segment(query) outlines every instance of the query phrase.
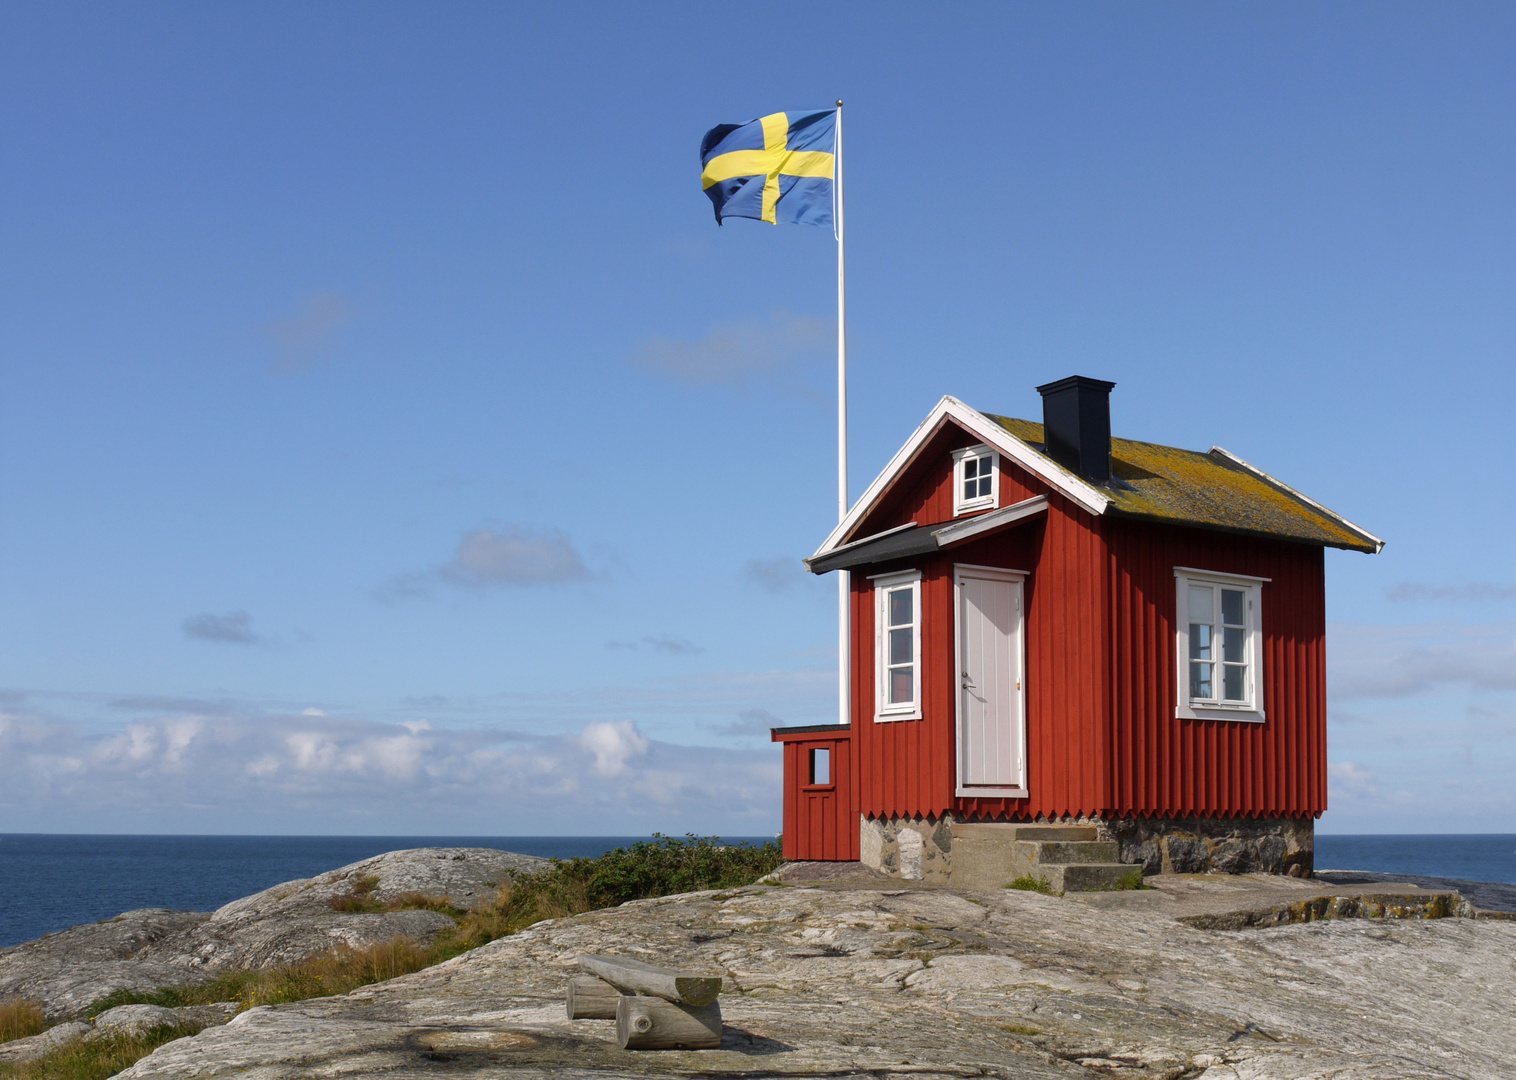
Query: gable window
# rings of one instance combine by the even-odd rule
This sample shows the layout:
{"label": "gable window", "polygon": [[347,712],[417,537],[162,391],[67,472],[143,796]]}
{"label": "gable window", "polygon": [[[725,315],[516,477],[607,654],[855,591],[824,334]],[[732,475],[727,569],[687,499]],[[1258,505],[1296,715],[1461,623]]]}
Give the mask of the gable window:
{"label": "gable window", "polygon": [[972,511],[993,508],[998,505],[998,453],[984,444],[954,451],[954,516]]}
{"label": "gable window", "polygon": [[1215,573],[1187,568],[1176,568],[1176,652],[1178,663],[1178,691],[1175,715],[1181,718],[1263,721],[1261,605],[1261,585],[1269,579]]}
{"label": "gable window", "polygon": [[921,575],[919,571],[908,571],[873,578],[876,603],[876,722],[921,718],[921,680]]}

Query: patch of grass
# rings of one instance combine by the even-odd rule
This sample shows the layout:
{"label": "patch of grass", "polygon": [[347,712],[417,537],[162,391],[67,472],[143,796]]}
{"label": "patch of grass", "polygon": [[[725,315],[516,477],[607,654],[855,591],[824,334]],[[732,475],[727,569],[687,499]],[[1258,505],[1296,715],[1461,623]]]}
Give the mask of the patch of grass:
{"label": "patch of grass", "polygon": [[381,879],[376,875],[362,875],[353,882],[350,892],[345,895],[334,896],[327,902],[334,911],[376,913],[385,910],[385,906],[371,895]]}
{"label": "patch of grass", "polygon": [[92,1003],[85,1012],[92,1018],[112,1007],[127,1004],[150,1004],[168,1008],[236,1001],[244,1008],[342,994],[363,986],[420,970],[442,959],[435,950],[398,936],[384,942],[358,949],[344,946],[294,964],[269,969],[228,972],[204,983],[170,986],[148,991],[121,990]]}
{"label": "patch of grass", "polygon": [[1008,884],[1006,888],[1027,891],[1032,891],[1048,895],[1057,895],[1051,884],[1046,878],[1036,877],[1030,874],[1023,874]]}
{"label": "patch of grass", "polygon": [[449,895],[445,893],[440,895],[417,892],[410,892],[399,895],[384,904],[383,911],[416,910],[431,910],[447,915],[456,920],[465,914],[464,910],[454,905]]}
{"label": "patch of grass", "polygon": [[93,1002],[83,1012],[90,1020],[115,1006],[131,1004],[149,1004],[167,1008],[201,1005],[233,1001],[251,1004],[253,989],[265,973],[255,970],[243,970],[223,973],[203,983],[173,985],[149,990],[118,990]]}
{"label": "patch of grass", "polygon": [[14,998],[0,1004],[0,1044],[40,1033],[47,1027],[46,1019],[40,1005],[28,999]]}
{"label": "patch of grass", "polygon": [[1122,877],[1116,887],[1119,890],[1151,890],[1155,887],[1145,884],[1144,876],[1140,868],[1129,872]]}
{"label": "patch of grass", "polygon": [[1040,1030],[1032,1027],[1016,1023],[1004,1023],[995,1025],[995,1026],[1002,1030],[1015,1034],[1027,1036],[1033,1036],[1041,1034]]}
{"label": "patch of grass", "polygon": [[162,1026],[140,1033],[116,1035],[88,1042],[80,1041],[70,1044],[34,1061],[17,1064],[0,1064],[0,1078],[7,1080],[103,1080],[127,1068],[160,1046],[176,1039],[197,1033],[201,1029],[193,1026]]}

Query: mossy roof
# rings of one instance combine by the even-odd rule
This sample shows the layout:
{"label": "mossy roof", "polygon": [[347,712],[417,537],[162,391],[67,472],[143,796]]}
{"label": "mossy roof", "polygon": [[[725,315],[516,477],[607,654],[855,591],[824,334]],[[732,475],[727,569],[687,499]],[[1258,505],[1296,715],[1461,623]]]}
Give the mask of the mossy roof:
{"label": "mossy roof", "polygon": [[[1202,452],[1113,437],[1111,441],[1112,481],[1095,485],[1111,502],[1106,512],[1131,517],[1375,553],[1383,547],[1382,541],[1333,512],[1220,449]],[[983,413],[987,417],[1033,451],[1044,456],[1042,423]]]}

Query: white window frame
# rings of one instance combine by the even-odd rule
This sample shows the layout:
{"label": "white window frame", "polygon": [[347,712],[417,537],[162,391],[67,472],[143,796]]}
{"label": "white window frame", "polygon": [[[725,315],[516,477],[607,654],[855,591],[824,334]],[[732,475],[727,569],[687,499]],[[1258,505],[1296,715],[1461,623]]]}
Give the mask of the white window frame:
{"label": "white window frame", "polygon": [[[1261,723],[1265,721],[1262,616],[1262,585],[1271,579],[1224,573],[1186,567],[1175,567],[1176,590],[1175,629],[1177,676],[1175,717],[1184,719],[1225,720]],[[1244,648],[1248,674],[1247,699],[1243,702],[1228,703],[1217,699],[1195,699],[1190,696],[1190,659],[1188,590],[1191,583],[1244,591],[1246,636]],[[1213,633],[1214,659],[1213,685],[1219,694],[1223,683],[1221,647],[1222,635]],[[1220,608],[1219,592],[1213,605],[1217,612]],[[1213,627],[1219,625],[1219,617],[1214,616]]]}
{"label": "white window frame", "polygon": [[[875,723],[921,719],[922,681],[921,646],[923,614],[921,603],[921,572],[916,570],[872,576],[875,598]],[[889,668],[887,650],[888,639],[887,612],[889,594],[907,587],[912,593],[913,626],[912,659],[914,701],[906,703],[889,703],[887,697]]]}
{"label": "white window frame", "polygon": [[[999,453],[985,443],[953,451],[953,496],[954,516],[976,511],[996,508],[999,504]],[[965,465],[968,460],[978,461],[989,457],[991,464],[990,480],[991,489],[989,494],[966,500],[963,495]]]}

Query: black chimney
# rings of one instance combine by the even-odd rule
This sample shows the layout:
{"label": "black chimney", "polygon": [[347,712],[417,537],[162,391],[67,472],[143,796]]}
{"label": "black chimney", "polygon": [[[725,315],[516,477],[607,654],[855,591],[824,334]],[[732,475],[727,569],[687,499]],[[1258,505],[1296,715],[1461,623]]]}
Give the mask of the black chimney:
{"label": "black chimney", "polygon": [[1115,383],[1078,376],[1071,376],[1036,388],[1043,398],[1045,452],[1058,463],[1090,481],[1103,482],[1110,478],[1110,425],[1109,394]]}

